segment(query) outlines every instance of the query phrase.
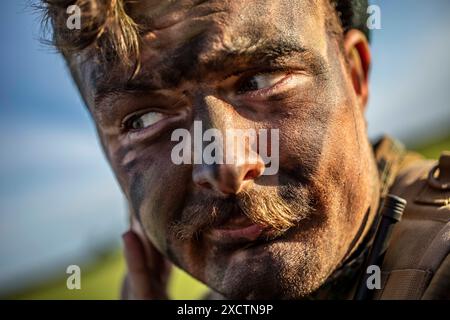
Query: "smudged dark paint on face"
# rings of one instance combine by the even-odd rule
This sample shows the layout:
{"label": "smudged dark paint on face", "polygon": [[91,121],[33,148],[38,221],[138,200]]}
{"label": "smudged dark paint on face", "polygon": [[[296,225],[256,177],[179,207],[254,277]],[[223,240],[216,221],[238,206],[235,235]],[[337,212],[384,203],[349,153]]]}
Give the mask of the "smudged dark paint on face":
{"label": "smudged dark paint on face", "polygon": [[191,38],[184,44],[165,57],[161,64],[163,68],[160,72],[163,83],[170,87],[177,87],[183,79],[192,79],[197,71],[191,66],[197,65],[200,54],[207,49],[209,41],[209,35],[202,33],[200,33]]}
{"label": "smudged dark paint on face", "polygon": [[130,200],[132,209],[135,216],[140,223],[142,223],[141,214],[141,205],[146,196],[146,189],[145,180],[143,175],[139,173],[134,174],[131,180],[129,189],[130,191]]}
{"label": "smudged dark paint on face", "polygon": [[[347,196],[340,194],[342,189],[330,190],[331,183],[330,168],[323,167],[341,148],[344,156],[348,145],[338,146],[339,138],[332,135],[345,132],[340,130],[329,132],[337,112],[345,112],[335,100],[338,94],[347,95],[345,84],[339,76],[340,70],[336,61],[332,61],[333,67],[327,66],[329,73],[314,77],[316,82],[299,89],[295,97],[272,96],[269,102],[273,111],[262,120],[256,121],[240,115],[232,104],[227,106],[219,100],[211,104],[204,103],[203,98],[208,95],[215,95],[214,81],[210,81],[213,72],[230,72],[222,65],[213,63],[202,68],[192,68],[193,64],[206,57],[218,45],[224,45],[220,40],[229,35],[251,39],[250,43],[273,39],[276,34],[288,41],[309,42],[309,46],[318,47],[321,42],[330,41],[321,29],[322,20],[308,10],[320,11],[309,1],[298,0],[293,4],[286,2],[229,2],[230,12],[228,22],[215,25],[212,19],[211,28],[205,28],[174,49],[160,50],[160,56],[143,66],[148,75],[167,84],[166,89],[177,87],[189,82],[188,90],[195,91],[190,94],[193,119],[201,118],[208,127],[218,126],[223,129],[231,125],[223,122],[226,117],[232,117],[232,125],[245,127],[280,128],[280,170],[277,184],[293,182],[311,190],[310,204],[314,207],[314,214],[296,229],[291,231],[278,243],[261,247],[261,251],[248,250],[249,255],[240,260],[225,249],[216,247],[200,239],[188,242],[179,241],[170,231],[169,224],[174,221],[182,220],[183,208],[191,201],[210,198],[192,183],[192,168],[183,170],[173,165],[167,157],[169,145],[160,141],[156,144],[143,143],[137,147],[138,157],[127,165],[121,165],[119,160],[124,158],[129,148],[117,148],[115,172],[122,177],[123,188],[128,191],[132,209],[141,223],[155,234],[153,238],[172,261],[215,289],[232,297],[255,297],[255,293],[295,297],[300,293],[287,291],[299,289],[292,282],[303,282],[304,290],[310,289],[318,283],[309,283],[308,279],[322,276],[339,261],[331,251],[334,243],[343,240],[337,236],[339,208],[330,201],[329,193],[339,201]],[[257,183],[261,187],[274,185],[274,180],[262,177]],[[322,53],[326,62],[337,58],[337,53]],[[294,200],[292,195],[279,192],[279,196],[288,202]],[[337,161],[333,164],[345,175],[345,168]],[[116,141],[104,143],[106,149]],[[214,170],[216,179],[219,170]],[[339,175],[339,170],[334,170],[335,175]],[[253,253],[262,255],[258,259]]]}

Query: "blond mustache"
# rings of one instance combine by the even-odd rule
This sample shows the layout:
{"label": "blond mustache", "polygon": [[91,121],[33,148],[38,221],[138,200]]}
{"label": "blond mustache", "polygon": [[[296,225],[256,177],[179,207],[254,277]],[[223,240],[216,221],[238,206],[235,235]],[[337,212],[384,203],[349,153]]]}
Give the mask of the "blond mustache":
{"label": "blond mustache", "polygon": [[239,195],[232,199],[208,199],[190,204],[184,209],[182,218],[171,226],[171,232],[180,240],[192,240],[199,239],[202,233],[211,227],[218,226],[226,220],[234,209],[240,209],[242,213],[248,217],[253,223],[258,224],[270,230],[270,236],[276,237],[281,235],[291,228],[296,226],[299,222],[312,214],[314,210],[310,203],[310,198],[306,189],[292,186],[265,186],[258,190],[242,191]]}

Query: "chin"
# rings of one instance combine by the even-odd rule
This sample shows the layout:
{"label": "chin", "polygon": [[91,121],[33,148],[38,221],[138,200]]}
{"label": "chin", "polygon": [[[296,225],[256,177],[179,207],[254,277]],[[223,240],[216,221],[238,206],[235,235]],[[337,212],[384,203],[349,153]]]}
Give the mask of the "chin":
{"label": "chin", "polygon": [[329,266],[320,259],[320,254],[314,246],[307,246],[303,243],[294,242],[283,240],[279,240],[259,246],[237,250],[231,254],[227,258],[215,259],[207,268],[205,283],[218,293],[229,299],[299,299],[308,295],[320,287],[329,272]]}

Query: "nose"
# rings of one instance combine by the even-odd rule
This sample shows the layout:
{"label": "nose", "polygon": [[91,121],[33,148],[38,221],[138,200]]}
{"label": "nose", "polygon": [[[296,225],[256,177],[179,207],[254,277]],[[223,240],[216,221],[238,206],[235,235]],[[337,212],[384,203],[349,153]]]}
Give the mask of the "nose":
{"label": "nose", "polygon": [[[192,177],[194,184],[200,188],[212,191],[221,195],[226,195],[237,194],[256,179],[262,175],[265,169],[265,165],[263,160],[256,150],[255,146],[257,141],[256,135],[240,135],[238,130],[234,131],[234,127],[244,124],[242,127],[248,127],[236,114],[232,109],[234,108],[213,95],[206,95],[199,100],[197,104],[198,110],[197,114],[205,130],[210,129],[216,130],[220,137],[219,142],[216,149],[217,155],[222,155],[221,161],[204,161],[198,162],[193,166]],[[200,152],[201,153],[209,147],[202,146]]]}
{"label": "nose", "polygon": [[236,194],[243,190],[246,185],[250,183],[263,174],[265,167],[263,162],[259,159],[255,162],[248,162],[240,163],[238,162],[230,164],[203,164],[195,165],[193,171],[193,180],[195,184],[201,188],[216,192],[222,195],[229,195]]}

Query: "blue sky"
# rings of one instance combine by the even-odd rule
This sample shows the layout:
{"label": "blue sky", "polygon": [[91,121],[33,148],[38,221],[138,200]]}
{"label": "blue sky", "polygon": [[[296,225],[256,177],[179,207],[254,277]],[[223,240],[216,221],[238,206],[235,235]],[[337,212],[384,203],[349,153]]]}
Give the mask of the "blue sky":
{"label": "blue sky", "polygon": [[51,277],[56,272],[64,274],[67,264],[79,264],[98,247],[118,244],[121,232],[125,229],[124,201],[97,143],[94,127],[66,71],[62,59],[49,48],[39,44],[38,17],[24,7],[24,1],[3,1],[0,5],[0,36],[6,43],[1,50],[0,101],[0,212],[0,294],[12,287],[19,288],[31,281]]}
{"label": "blue sky", "polygon": [[[27,285],[31,281],[63,272],[68,264],[78,264],[98,247],[117,244],[126,225],[125,203],[98,145],[93,125],[66,71],[62,59],[48,48],[39,43],[38,17],[25,7],[25,1],[6,0],[0,3],[0,38],[3,42],[0,58],[0,252],[0,292]],[[382,9],[382,29],[374,32],[373,50],[374,62],[371,99],[367,115],[370,137],[386,132],[410,142],[421,140],[440,134],[450,119],[450,58],[450,0],[417,1],[397,0],[393,1],[371,1]]]}

